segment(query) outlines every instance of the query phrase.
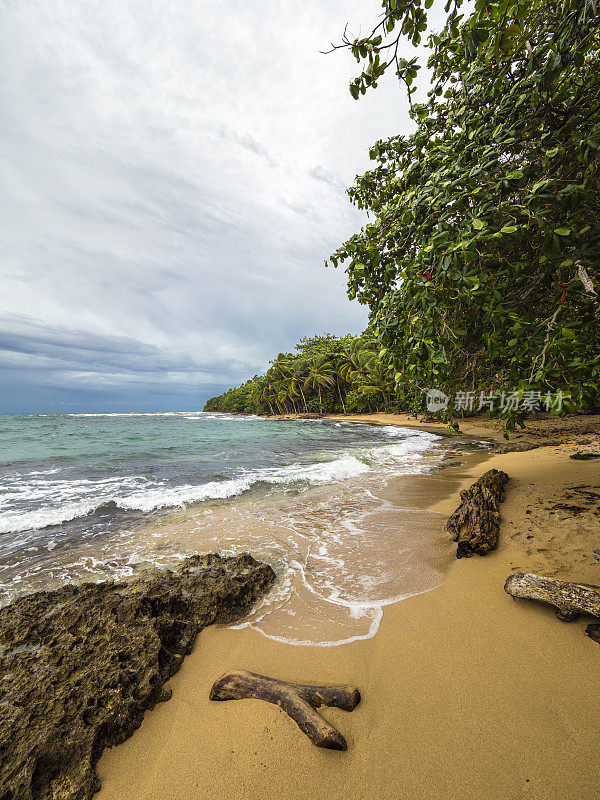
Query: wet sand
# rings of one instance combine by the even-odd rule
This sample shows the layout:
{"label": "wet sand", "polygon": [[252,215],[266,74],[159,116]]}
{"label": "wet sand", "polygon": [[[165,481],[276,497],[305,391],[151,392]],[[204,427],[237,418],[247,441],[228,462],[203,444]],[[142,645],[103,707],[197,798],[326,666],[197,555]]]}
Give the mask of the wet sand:
{"label": "wet sand", "polygon": [[[442,586],[386,607],[376,637],[335,647],[294,646],[271,640],[254,629],[206,628],[172,682],[173,699],[150,712],[134,737],[103,755],[98,767],[103,785],[100,800],[192,800],[196,798],[306,798],[312,800],[375,797],[381,800],[493,799],[586,800],[599,797],[600,769],[597,742],[600,731],[599,646],[583,634],[585,622],[560,623],[550,610],[524,601],[513,601],[502,589],[508,573],[522,569],[600,584],[600,563],[592,556],[600,535],[600,462],[570,460],[575,450],[600,450],[599,418],[581,417],[577,423],[534,422],[523,439],[562,435],[563,445],[501,455],[461,468],[444,470],[438,489],[432,490],[430,510],[444,518],[457,506],[458,490],[492,466],[506,470],[511,477],[503,507],[500,546],[493,554],[454,562]],[[213,681],[222,673],[239,667],[293,681],[356,683],[364,699],[352,714],[329,708],[323,713],[348,739],[346,754],[316,749],[281,710],[259,701],[209,702],[208,693]],[[576,504],[584,510],[575,514],[554,506]],[[411,421],[387,417],[380,422],[404,424]],[[463,426],[464,433],[482,434],[473,427]],[[496,436],[482,421],[482,430]]]}

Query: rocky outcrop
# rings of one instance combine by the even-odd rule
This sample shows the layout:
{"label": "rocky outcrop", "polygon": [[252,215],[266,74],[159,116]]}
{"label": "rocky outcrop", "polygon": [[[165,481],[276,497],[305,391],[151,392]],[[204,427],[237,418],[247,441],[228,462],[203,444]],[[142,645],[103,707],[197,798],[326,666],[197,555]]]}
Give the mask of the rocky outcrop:
{"label": "rocky outcrop", "polygon": [[528,441],[521,441],[517,442],[511,442],[504,444],[497,445],[495,449],[496,454],[504,454],[512,452],[523,452],[539,448],[541,444]]}
{"label": "rocky outcrop", "polygon": [[94,767],[104,748],[124,741],[141,725],[145,711],[171,695],[162,688],[191,650],[197,633],[208,624],[230,622],[245,615],[276,579],[271,567],[244,554],[236,557],[193,556],[173,570],[151,568],[128,581],[69,585],[51,592],[41,592],[23,597],[0,609],[0,800],[87,800],[101,787]]}

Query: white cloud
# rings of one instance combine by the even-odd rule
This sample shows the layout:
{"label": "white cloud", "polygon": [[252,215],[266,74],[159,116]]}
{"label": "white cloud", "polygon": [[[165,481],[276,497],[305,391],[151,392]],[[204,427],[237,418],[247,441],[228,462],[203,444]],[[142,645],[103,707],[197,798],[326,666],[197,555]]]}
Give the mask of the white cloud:
{"label": "white cloud", "polygon": [[[264,368],[268,359],[303,336],[326,330],[334,332],[359,331],[366,322],[365,310],[346,300],[343,272],[323,269],[323,259],[362,223],[342,189],[368,166],[367,149],[377,139],[409,128],[405,99],[392,80],[356,104],[346,88],[357,67],[347,53],[319,54],[349,21],[354,30],[378,16],[379,2],[305,0],[302,4],[266,0],[217,2],[210,0],[105,0],[94,2],[24,0],[5,4],[0,19],[0,131],[3,153],[0,179],[2,208],[0,316],[60,331],[59,342],[34,345],[28,356],[57,362],[28,372],[21,358],[3,362],[3,383],[32,387],[35,382],[101,390],[123,381],[111,355],[100,366],[81,349],[78,364],[65,369],[60,342],[74,335],[84,342],[97,336],[110,351],[110,336],[149,349],[142,365],[128,365],[128,402],[135,404],[135,375],[146,399],[161,364],[185,360],[185,378],[176,367],[168,371],[175,404],[178,382],[188,404],[191,383],[198,397]],[[5,403],[14,405],[14,392],[9,391]]]}

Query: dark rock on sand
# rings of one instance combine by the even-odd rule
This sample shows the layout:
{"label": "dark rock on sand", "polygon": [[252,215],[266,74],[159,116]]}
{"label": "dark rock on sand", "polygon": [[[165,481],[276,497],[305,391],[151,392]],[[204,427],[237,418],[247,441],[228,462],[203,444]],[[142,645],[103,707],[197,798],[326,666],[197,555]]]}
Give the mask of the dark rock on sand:
{"label": "dark rock on sand", "polygon": [[519,442],[512,442],[498,445],[495,449],[495,453],[502,454],[512,452],[522,452],[538,448],[541,445],[528,441],[521,441]]}
{"label": "dark rock on sand", "polygon": [[541,447],[545,447],[558,446],[562,444],[561,440],[557,439],[549,440],[537,442],[526,441],[512,442],[498,445],[495,449],[495,454],[502,454],[512,452],[522,452],[527,451]]}
{"label": "dark rock on sand", "polygon": [[600,624],[593,623],[586,626],[585,632],[591,639],[600,644]]}
{"label": "dark rock on sand", "polygon": [[94,767],[104,748],[124,741],[140,726],[145,711],[171,695],[162,685],[177,671],[199,631],[208,624],[230,622],[245,615],[276,579],[271,567],[243,554],[237,557],[193,556],[173,570],[150,568],[128,581],[69,585],[51,592],[41,592],[23,597],[0,609],[0,800],[88,800],[101,786]]}
{"label": "dark rock on sand", "polygon": [[580,452],[570,455],[570,458],[576,460],[588,460],[600,458],[600,453],[583,452]]}

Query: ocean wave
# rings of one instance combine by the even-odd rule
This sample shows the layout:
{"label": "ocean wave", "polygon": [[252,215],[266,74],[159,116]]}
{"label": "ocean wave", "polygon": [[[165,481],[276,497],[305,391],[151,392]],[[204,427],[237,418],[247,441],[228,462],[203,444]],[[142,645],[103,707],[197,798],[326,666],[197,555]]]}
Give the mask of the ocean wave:
{"label": "ocean wave", "polygon": [[[5,534],[50,527],[90,515],[112,503],[122,511],[148,513],[161,509],[182,507],[213,500],[225,500],[239,496],[258,486],[311,486],[334,483],[359,476],[374,469],[382,469],[398,474],[418,473],[428,468],[428,461],[422,456],[441,440],[434,433],[409,431],[393,426],[384,426],[377,429],[388,435],[388,443],[338,450],[334,459],[330,451],[316,452],[312,463],[295,463],[285,466],[251,469],[232,475],[182,483],[147,475],[113,475],[103,478],[61,478],[58,468],[16,473],[0,488],[0,533]],[[203,412],[135,412],[142,416],[177,416],[190,419]],[[132,416],[131,412],[96,413],[94,416]],[[239,420],[245,417],[206,414],[211,418]]]}
{"label": "ocean wave", "polygon": [[[0,533],[10,533],[53,526],[92,514],[112,503],[116,508],[127,511],[152,512],[160,509],[182,507],[210,500],[224,500],[241,495],[259,484],[274,485],[289,485],[297,483],[319,485],[355,477],[370,470],[369,466],[355,456],[345,455],[335,460],[306,465],[295,464],[285,467],[256,470],[228,479],[211,481],[200,484],[186,484],[175,486],[141,477],[113,478],[102,480],[48,481],[32,480],[27,485],[21,484],[14,492],[4,492],[0,506],[5,508],[0,515]],[[8,510],[10,502],[43,503],[43,507],[24,510]]]}

